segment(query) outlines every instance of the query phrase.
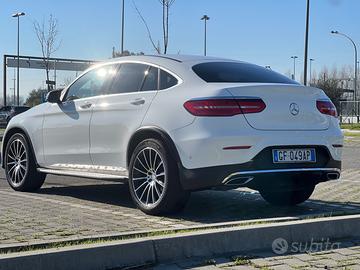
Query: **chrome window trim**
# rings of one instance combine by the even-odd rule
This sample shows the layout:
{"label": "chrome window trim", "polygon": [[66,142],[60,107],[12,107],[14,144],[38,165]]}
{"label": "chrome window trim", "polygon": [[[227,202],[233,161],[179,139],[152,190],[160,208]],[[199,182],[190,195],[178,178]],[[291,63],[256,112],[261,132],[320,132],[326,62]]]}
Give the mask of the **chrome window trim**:
{"label": "chrome window trim", "polygon": [[[76,78],[62,91],[60,99],[63,103],[64,102],[64,98],[70,87],[79,79],[89,72],[97,68],[100,68],[105,66],[112,65],[131,63],[135,63],[147,65],[155,67],[164,71],[175,77],[177,80],[177,84],[170,87],[169,88],[146,91],[144,92],[158,91],[162,91],[171,89],[183,83],[183,79],[179,76],[173,72],[168,69],[161,66],[157,64],[150,63],[145,61],[133,60],[125,60],[121,61],[122,60],[118,61],[106,62],[104,63],[96,64],[86,70],[80,75]],[[111,94],[113,95],[117,95],[128,94],[126,93],[120,93],[116,94]],[[97,96],[93,96],[91,97],[109,96],[107,95],[98,95]],[[137,92],[127,92],[130,93],[136,93],[140,91],[135,91]],[[79,98],[81,99],[76,99],[78,100],[82,100],[85,98]]]}

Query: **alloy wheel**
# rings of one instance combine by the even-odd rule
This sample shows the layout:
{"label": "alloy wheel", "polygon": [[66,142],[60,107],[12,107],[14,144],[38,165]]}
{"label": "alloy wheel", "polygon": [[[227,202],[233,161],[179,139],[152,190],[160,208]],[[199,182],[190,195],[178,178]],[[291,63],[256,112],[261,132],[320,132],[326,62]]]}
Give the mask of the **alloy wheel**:
{"label": "alloy wheel", "polygon": [[139,202],[148,207],[150,207],[160,201],[164,195],[167,182],[166,169],[162,158],[158,151],[150,147],[146,147],[139,152],[136,157],[132,170],[132,182],[134,193]]}
{"label": "alloy wheel", "polygon": [[15,139],[9,145],[6,157],[6,167],[9,180],[13,186],[17,187],[21,185],[25,178],[27,173],[28,167],[28,156],[25,145],[20,139]]}

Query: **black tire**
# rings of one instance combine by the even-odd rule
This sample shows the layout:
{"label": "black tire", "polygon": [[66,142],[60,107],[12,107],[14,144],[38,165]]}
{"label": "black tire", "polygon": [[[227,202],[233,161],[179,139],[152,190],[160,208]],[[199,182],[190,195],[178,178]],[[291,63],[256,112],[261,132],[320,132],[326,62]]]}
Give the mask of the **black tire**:
{"label": "black tire", "polygon": [[268,203],[279,206],[293,206],[304,202],[309,199],[312,194],[314,190],[315,186],[310,186],[300,190],[280,191],[272,191],[260,190],[261,195]]}
{"label": "black tire", "polygon": [[132,198],[138,208],[147,214],[153,215],[168,214],[178,212],[184,208],[189,198],[190,192],[183,190],[180,183],[178,171],[176,163],[174,159],[161,141],[154,139],[147,139],[139,143],[132,154],[129,166],[129,187]]}
{"label": "black tire", "polygon": [[5,150],[4,159],[5,174],[9,184],[14,190],[19,191],[26,192],[30,192],[38,190],[43,184],[46,178],[46,174],[40,173],[37,170],[35,159],[28,142],[25,136],[21,133],[13,134],[7,143]]}

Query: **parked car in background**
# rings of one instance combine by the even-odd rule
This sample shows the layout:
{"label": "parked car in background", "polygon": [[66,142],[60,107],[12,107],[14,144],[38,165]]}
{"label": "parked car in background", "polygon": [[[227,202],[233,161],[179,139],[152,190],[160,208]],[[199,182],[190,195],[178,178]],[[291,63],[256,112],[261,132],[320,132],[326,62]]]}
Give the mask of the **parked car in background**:
{"label": "parked car in background", "polygon": [[129,181],[130,193],[137,207],[149,214],[160,214],[178,211],[184,207],[191,191],[214,188],[227,189],[246,187],[259,191],[265,200],[276,205],[295,205],[303,202],[310,197],[318,183],[338,179],[340,175],[343,140],[335,106],[321,89],[304,86],[280,74],[253,64],[232,60],[198,56],[139,56],[123,57],[91,67],[65,89],[49,92],[46,102],[12,119],[5,132],[2,147],[2,164],[11,187],[18,191],[34,191],[40,188],[48,174]]}
{"label": "parked car in background", "polygon": [[26,111],[31,108],[27,106],[5,106],[1,108],[0,109],[0,127],[6,127],[9,122],[14,116]]}

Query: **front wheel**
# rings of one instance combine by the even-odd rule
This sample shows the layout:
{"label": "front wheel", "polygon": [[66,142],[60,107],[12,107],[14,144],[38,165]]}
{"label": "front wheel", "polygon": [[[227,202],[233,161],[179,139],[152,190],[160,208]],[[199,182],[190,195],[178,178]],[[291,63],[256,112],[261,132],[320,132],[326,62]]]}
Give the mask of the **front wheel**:
{"label": "front wheel", "polygon": [[302,203],[308,199],[309,199],[312,194],[314,190],[315,186],[310,186],[299,190],[281,191],[272,191],[260,190],[261,195],[268,203],[279,206],[293,206]]}
{"label": "front wheel", "polygon": [[133,153],[130,161],[129,170],[129,186],[131,195],[133,200],[139,209],[148,214],[156,215],[168,213],[173,213],[183,209],[189,197],[189,192],[183,190],[180,183],[177,167],[175,161],[161,141],[154,139],[147,139],[138,144]]}
{"label": "front wheel", "polygon": [[5,172],[7,180],[9,184],[14,190],[19,191],[35,191],[39,189],[44,182],[46,175],[37,171],[36,164],[33,154],[30,148],[27,140],[24,135],[20,133],[15,133],[9,140],[6,146],[5,151],[4,160]]}

